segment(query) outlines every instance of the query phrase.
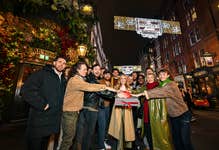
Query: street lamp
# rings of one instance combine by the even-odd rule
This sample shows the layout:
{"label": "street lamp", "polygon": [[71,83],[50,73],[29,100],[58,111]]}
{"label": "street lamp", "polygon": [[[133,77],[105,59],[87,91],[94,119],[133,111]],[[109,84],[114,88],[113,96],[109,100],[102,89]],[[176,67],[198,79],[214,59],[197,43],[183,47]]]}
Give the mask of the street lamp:
{"label": "street lamp", "polygon": [[87,49],[87,45],[83,44],[79,44],[81,45],[78,45],[77,50],[77,52],[80,57],[84,57],[86,55]]}
{"label": "street lamp", "polygon": [[93,12],[93,7],[89,4],[84,4],[80,7],[81,13],[82,13],[86,15],[91,15]]}
{"label": "street lamp", "polygon": [[90,0],[78,0],[79,8],[81,13],[85,15],[92,15],[93,13],[93,7]]}

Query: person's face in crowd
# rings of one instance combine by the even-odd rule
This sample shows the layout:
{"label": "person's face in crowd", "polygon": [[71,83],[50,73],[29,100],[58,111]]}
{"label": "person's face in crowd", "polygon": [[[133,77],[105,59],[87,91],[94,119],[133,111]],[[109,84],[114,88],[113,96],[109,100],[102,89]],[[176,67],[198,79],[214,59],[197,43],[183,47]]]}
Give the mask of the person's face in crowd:
{"label": "person's face in crowd", "polygon": [[87,66],[84,64],[82,64],[78,70],[77,68],[77,71],[79,74],[80,75],[83,77],[85,77],[87,73]]}
{"label": "person's face in crowd", "polygon": [[119,75],[119,74],[118,70],[114,70],[112,73],[112,74],[114,77],[118,77]]}
{"label": "person's face in crowd", "polygon": [[61,72],[65,69],[66,65],[66,60],[63,58],[58,58],[57,60],[53,62],[54,68],[59,72]]}
{"label": "person's face in crowd", "polygon": [[153,83],[155,80],[155,78],[153,74],[148,74],[146,78],[148,84],[149,83]]}
{"label": "person's face in crowd", "polygon": [[120,78],[121,85],[125,85],[127,81],[127,77],[124,75],[123,74]]}
{"label": "person's face in crowd", "polygon": [[92,71],[95,76],[96,77],[100,77],[101,73],[101,67],[99,66],[95,66]]}
{"label": "person's face in crowd", "polygon": [[106,73],[104,74],[104,78],[106,81],[110,81],[111,77],[111,74],[110,73]]}
{"label": "person's face in crowd", "polygon": [[101,68],[101,73],[103,76],[105,69],[105,68]]}
{"label": "person's face in crowd", "polygon": [[69,77],[71,68],[66,68],[64,74],[66,79]]}
{"label": "person's face in crowd", "polygon": [[131,85],[133,83],[133,79],[132,76],[128,76],[127,79],[128,85]]}
{"label": "person's face in crowd", "polygon": [[137,79],[137,75],[138,76],[136,72],[132,73],[133,82],[134,81],[138,80]]}
{"label": "person's face in crowd", "polygon": [[163,81],[170,77],[170,75],[166,72],[160,72],[159,74],[159,78],[162,82]]}
{"label": "person's face in crowd", "polygon": [[152,69],[147,69],[146,71],[146,75],[151,74],[149,73],[154,73]]}
{"label": "person's face in crowd", "polygon": [[139,76],[138,79],[138,83],[141,85],[143,85],[145,81],[145,78],[143,76]]}

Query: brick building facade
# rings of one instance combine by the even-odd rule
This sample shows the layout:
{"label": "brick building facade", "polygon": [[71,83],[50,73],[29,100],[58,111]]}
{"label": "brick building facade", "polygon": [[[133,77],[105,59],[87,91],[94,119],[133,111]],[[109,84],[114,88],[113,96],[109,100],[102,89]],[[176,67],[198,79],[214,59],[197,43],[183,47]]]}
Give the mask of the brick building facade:
{"label": "brick building facade", "polygon": [[161,65],[156,68],[165,67],[169,69],[177,81],[178,79],[182,81],[187,87],[189,86],[193,89],[193,93],[201,95],[205,94],[210,95],[218,93],[219,83],[219,16],[219,0],[177,0],[173,1],[171,0],[167,0],[161,10],[162,18],[160,19],[167,20],[180,21],[182,35],[177,35],[165,34],[154,41],[154,45],[155,43],[154,51],[158,54],[154,57],[157,58],[159,62],[155,64],[160,64],[161,59]]}

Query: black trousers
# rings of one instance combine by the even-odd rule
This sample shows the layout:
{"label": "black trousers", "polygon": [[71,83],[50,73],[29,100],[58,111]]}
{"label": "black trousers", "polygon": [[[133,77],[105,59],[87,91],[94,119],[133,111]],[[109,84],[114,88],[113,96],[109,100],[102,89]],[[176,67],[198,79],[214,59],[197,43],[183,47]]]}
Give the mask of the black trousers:
{"label": "black trousers", "polygon": [[47,136],[43,137],[39,137],[35,138],[31,137],[32,138],[28,137],[27,142],[27,149],[30,150],[47,150],[49,138],[51,136]]}

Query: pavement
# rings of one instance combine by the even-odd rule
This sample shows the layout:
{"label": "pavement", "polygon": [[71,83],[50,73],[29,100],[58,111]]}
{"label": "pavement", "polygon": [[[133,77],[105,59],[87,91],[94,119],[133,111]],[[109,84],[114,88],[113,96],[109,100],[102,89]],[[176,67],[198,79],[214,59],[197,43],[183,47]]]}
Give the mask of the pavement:
{"label": "pavement", "polygon": [[[219,137],[219,129],[218,131],[219,123],[219,108],[218,110],[212,109],[213,110],[210,109],[206,110],[193,110],[196,120],[192,122],[191,121],[192,131],[192,140],[194,147],[195,150],[217,150],[219,141],[218,139]],[[0,144],[1,150],[26,150],[25,143],[25,130],[26,126],[25,121],[19,121],[17,122],[8,123],[2,124],[0,126]]]}

